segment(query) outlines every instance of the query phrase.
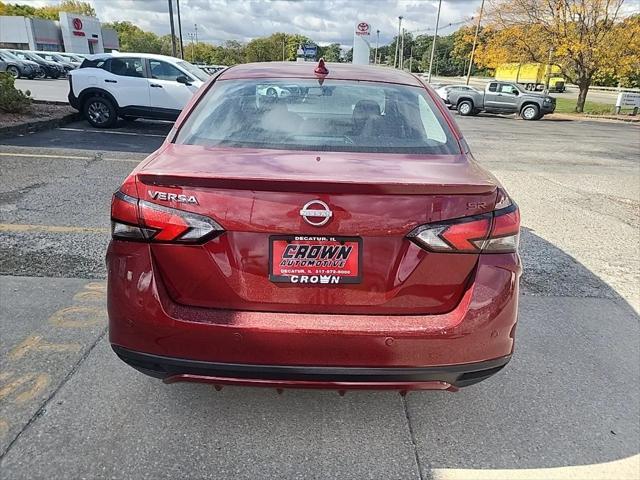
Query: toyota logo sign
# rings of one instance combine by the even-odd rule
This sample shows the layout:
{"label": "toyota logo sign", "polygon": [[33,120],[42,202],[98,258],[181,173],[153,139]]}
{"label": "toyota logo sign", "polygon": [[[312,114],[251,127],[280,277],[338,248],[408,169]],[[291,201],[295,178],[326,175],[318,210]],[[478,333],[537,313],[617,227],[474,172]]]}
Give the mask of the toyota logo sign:
{"label": "toyota logo sign", "polygon": [[72,21],[73,26],[75,30],[82,30],[83,26],[83,24],[80,18],[74,18]]}
{"label": "toyota logo sign", "polygon": [[369,35],[370,27],[370,25],[366,22],[361,22],[357,24],[356,29],[356,35],[362,36],[363,35]]}
{"label": "toyota logo sign", "polygon": [[325,202],[318,200],[313,200],[306,203],[300,211],[299,213],[308,224],[318,227],[322,226],[329,222],[333,214],[329,207]]}

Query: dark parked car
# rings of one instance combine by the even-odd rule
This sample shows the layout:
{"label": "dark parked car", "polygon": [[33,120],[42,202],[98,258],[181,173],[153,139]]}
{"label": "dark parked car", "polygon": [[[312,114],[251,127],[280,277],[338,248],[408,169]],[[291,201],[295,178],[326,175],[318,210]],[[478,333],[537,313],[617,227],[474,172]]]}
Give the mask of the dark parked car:
{"label": "dark parked car", "polygon": [[47,61],[50,61],[58,64],[62,66],[65,74],[66,75],[71,71],[79,67],[82,62],[73,62],[70,60],[61,56],[54,52],[41,52],[31,51],[28,53],[32,53]]}
{"label": "dark parked car", "polygon": [[[475,162],[459,129],[436,93],[417,77],[399,70],[348,64],[330,64],[261,63],[232,66],[202,86],[186,107],[163,145],[125,179],[111,203],[112,240],[107,251],[109,339],[117,355],[136,369],[169,382],[187,381],[256,386],[338,389],[452,390],[484,380],[505,367],[513,352],[517,319],[518,285],[521,269],[518,253],[519,210],[496,179]],[[294,104],[265,93],[268,88],[295,89],[305,100]]]}
{"label": "dark parked car", "polygon": [[556,106],[556,99],[548,95],[529,92],[517,84],[508,82],[493,81],[486,85],[485,91],[463,91],[455,90],[450,92],[448,98],[450,103],[457,108],[459,114],[464,116],[473,115],[481,112],[498,113],[515,113],[520,115],[526,120],[539,120],[546,114],[553,113]]}
{"label": "dark parked car", "polygon": [[41,72],[39,65],[35,62],[28,60],[23,60],[14,55],[10,52],[6,50],[0,50],[0,60],[4,62],[6,67],[6,71],[16,78],[27,78],[32,79],[38,76]]}
{"label": "dark parked car", "polygon": [[22,60],[29,60],[38,64],[44,75],[42,76],[54,79],[60,78],[64,74],[64,70],[63,66],[55,62],[45,60],[34,53],[28,51],[16,50],[11,50],[9,51]]}

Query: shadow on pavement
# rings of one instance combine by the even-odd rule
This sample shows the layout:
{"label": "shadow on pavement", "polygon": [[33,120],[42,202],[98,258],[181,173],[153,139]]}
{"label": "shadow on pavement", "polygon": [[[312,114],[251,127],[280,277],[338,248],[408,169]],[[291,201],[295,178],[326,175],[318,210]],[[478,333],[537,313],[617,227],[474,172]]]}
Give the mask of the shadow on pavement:
{"label": "shadow on pavement", "polygon": [[17,137],[0,139],[0,145],[25,146],[36,148],[57,148],[87,150],[131,152],[140,153],[150,153],[157,150],[174,124],[170,122],[166,122],[142,120],[131,121],[119,120],[114,129],[95,129],[83,120],[66,125],[62,127]]}

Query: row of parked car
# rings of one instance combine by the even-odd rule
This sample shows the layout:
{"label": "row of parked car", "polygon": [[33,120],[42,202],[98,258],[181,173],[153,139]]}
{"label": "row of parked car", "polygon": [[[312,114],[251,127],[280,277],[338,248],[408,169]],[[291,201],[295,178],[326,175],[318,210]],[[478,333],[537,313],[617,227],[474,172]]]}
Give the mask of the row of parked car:
{"label": "row of parked car", "polygon": [[32,51],[8,49],[0,49],[0,71],[5,71],[11,74],[15,78],[26,78],[31,79],[50,78],[55,79],[67,76],[69,72],[79,67],[84,59],[85,55],[62,52]]}

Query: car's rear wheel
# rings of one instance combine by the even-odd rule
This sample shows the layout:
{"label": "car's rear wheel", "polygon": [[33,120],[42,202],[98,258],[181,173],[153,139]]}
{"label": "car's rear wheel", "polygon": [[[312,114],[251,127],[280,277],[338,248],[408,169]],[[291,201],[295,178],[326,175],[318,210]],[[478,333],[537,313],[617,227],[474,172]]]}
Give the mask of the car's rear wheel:
{"label": "car's rear wheel", "polygon": [[14,66],[8,66],[6,70],[7,72],[15,78],[20,78],[20,73],[18,68]]}
{"label": "car's rear wheel", "polygon": [[458,110],[459,114],[463,116],[467,116],[474,115],[475,113],[474,107],[472,102],[468,100],[462,100],[458,105]]}
{"label": "car's rear wheel", "polygon": [[88,122],[93,126],[97,128],[108,128],[114,125],[117,120],[117,114],[116,109],[112,102],[107,98],[103,97],[90,97],[84,104],[83,113]]}
{"label": "car's rear wheel", "polygon": [[274,97],[278,97],[277,91],[273,88],[272,87],[268,88],[266,92],[267,96]]}
{"label": "car's rear wheel", "polygon": [[41,79],[45,78],[45,74],[43,70],[42,69],[38,69],[37,73],[35,74],[35,78],[37,79]]}
{"label": "car's rear wheel", "polygon": [[537,120],[539,117],[539,109],[536,105],[532,104],[528,104],[522,109],[521,114],[522,118],[526,120]]}

